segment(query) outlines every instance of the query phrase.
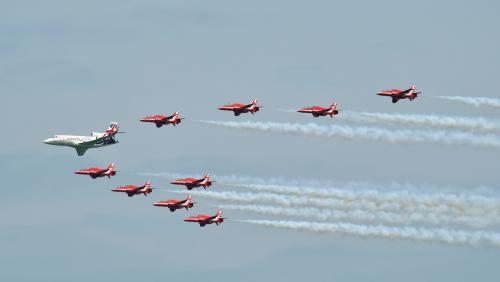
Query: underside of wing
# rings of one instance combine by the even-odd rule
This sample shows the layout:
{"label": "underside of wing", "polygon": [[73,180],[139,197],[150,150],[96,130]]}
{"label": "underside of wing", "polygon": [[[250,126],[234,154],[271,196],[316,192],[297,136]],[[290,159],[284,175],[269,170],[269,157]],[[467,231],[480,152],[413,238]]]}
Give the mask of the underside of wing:
{"label": "underside of wing", "polygon": [[83,156],[86,151],[89,148],[85,147],[77,147],[74,149],[76,149],[78,156]]}

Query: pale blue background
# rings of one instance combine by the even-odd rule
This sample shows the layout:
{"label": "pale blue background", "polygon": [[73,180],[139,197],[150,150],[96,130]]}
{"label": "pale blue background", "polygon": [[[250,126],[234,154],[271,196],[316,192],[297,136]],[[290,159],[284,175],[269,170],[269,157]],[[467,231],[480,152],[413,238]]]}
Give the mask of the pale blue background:
{"label": "pale blue background", "polygon": [[[431,113],[499,118],[499,112],[431,98],[435,95],[500,96],[497,87],[500,70],[499,1],[181,1],[0,1],[0,72],[1,122],[0,173],[3,185],[0,200],[0,281],[173,281],[177,280],[238,281],[498,281],[500,250],[489,247],[467,247],[313,234],[270,229],[233,222],[202,229],[180,221],[187,212],[173,214],[151,206],[154,200],[170,198],[168,179],[151,178],[157,189],[149,198],[129,198],[108,191],[117,184],[140,184],[146,179],[135,172],[185,172],[252,175],[263,177],[281,176],[297,179],[391,181],[426,183],[455,187],[498,186],[498,151],[468,147],[448,147],[428,144],[404,145],[271,135],[216,128],[194,122],[198,119],[235,120],[231,114],[217,111],[215,107],[228,102],[244,102],[256,96],[264,107],[256,116],[243,116],[238,120],[307,122],[309,117],[274,111],[314,104],[328,105],[334,98],[342,109],[390,112]],[[54,134],[86,134],[104,129],[114,119],[128,133],[120,136],[120,145],[89,151],[80,159],[72,149],[47,146],[40,141]],[[395,105],[373,94],[383,88],[408,86],[415,83],[424,93],[415,102],[403,101]],[[177,128],[157,128],[137,122],[145,114],[168,113],[178,110],[188,119]],[[111,180],[73,176],[74,169],[104,164],[115,160],[120,174]],[[213,201],[202,200],[195,213],[213,213]],[[253,218],[257,215],[226,211],[225,215],[234,219]],[[317,120],[324,125],[332,120]]]}

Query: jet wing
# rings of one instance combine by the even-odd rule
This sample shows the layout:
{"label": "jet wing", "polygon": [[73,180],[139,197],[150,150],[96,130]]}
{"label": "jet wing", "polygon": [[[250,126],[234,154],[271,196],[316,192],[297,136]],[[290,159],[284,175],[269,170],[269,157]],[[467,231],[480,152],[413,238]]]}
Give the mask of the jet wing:
{"label": "jet wing", "polygon": [[251,102],[250,104],[244,105],[236,109],[241,110],[246,109],[251,107],[253,105]]}
{"label": "jet wing", "polygon": [[110,136],[106,134],[101,137],[99,137],[93,140],[88,141],[84,141],[78,144],[78,145],[87,147],[102,143],[104,143],[108,138],[109,140]]}
{"label": "jet wing", "polygon": [[202,220],[202,221],[207,222],[209,222],[213,220],[217,217],[217,215],[213,215],[215,216],[212,216]]}
{"label": "jet wing", "polygon": [[235,104],[228,104],[230,105],[226,105],[220,108],[221,109],[229,110],[234,111],[244,110],[246,108],[251,105]]}
{"label": "jet wing", "polygon": [[98,174],[106,172],[108,169],[109,168],[104,168],[106,169],[102,169],[100,170],[95,172],[95,173],[99,173]]}
{"label": "jet wing", "polygon": [[79,156],[83,156],[86,151],[89,148],[85,147],[77,147],[75,148],[77,152],[78,157]]}
{"label": "jet wing", "polygon": [[100,174],[105,172],[109,169],[106,168],[104,169],[94,170],[90,170],[86,171],[89,172],[91,174]]}
{"label": "jet wing", "polygon": [[319,110],[314,110],[311,112],[316,113],[325,113],[329,111],[331,109],[325,108],[327,109]]}
{"label": "jet wing", "polygon": [[168,116],[167,116],[160,120],[164,121],[167,121],[173,118],[174,116],[175,115],[170,115]]}
{"label": "jet wing", "polygon": [[144,186],[138,186],[140,187],[135,187],[135,188],[128,190],[131,192],[136,192],[144,188]]}
{"label": "jet wing", "polygon": [[187,199],[179,201],[175,204],[177,205],[181,205],[184,204],[187,200]]}
{"label": "jet wing", "polygon": [[411,89],[407,89],[400,92],[399,95],[409,94],[408,93],[413,89],[409,88]]}
{"label": "jet wing", "polygon": [[408,91],[402,91],[402,92],[395,94],[394,94],[390,97],[396,98],[400,98],[398,99],[405,98],[405,96],[410,92]]}

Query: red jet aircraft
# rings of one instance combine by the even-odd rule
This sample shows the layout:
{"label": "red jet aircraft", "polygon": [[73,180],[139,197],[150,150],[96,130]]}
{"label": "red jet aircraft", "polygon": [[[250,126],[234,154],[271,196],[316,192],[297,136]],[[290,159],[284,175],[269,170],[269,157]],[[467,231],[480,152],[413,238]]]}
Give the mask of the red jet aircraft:
{"label": "red jet aircraft", "polygon": [[189,217],[185,219],[184,220],[184,221],[189,222],[195,222],[199,223],[200,227],[204,227],[207,224],[211,224],[215,223],[217,225],[221,224],[224,220],[224,218],[222,218],[222,211],[219,210],[214,216],[202,215],[198,215]]}
{"label": "red jet aircraft", "polygon": [[408,98],[411,101],[415,99],[421,92],[416,92],[416,87],[417,86],[413,85],[408,89],[404,90],[394,89],[380,91],[377,95],[382,96],[387,96],[392,98],[392,102],[395,103],[399,101],[400,99],[404,99]]}
{"label": "red jet aircraft", "polygon": [[327,108],[321,107],[319,106],[305,107],[299,110],[298,111],[298,112],[303,113],[311,113],[314,117],[325,116],[329,115],[332,119],[334,117],[333,116],[338,114],[339,112],[337,109],[337,104],[338,103],[334,102]]}
{"label": "red jet aircraft", "polygon": [[120,192],[127,193],[128,196],[131,197],[135,195],[144,194],[144,196],[147,196],[147,194],[151,193],[153,188],[151,188],[150,181],[148,181],[143,185],[141,186],[129,185],[117,187],[112,189],[113,192]]}
{"label": "red jet aircraft", "polygon": [[107,176],[109,178],[112,176],[116,175],[116,171],[114,169],[114,164],[112,163],[110,164],[109,164],[107,168],[99,168],[93,167],[85,169],[78,170],[73,173],[83,175],[88,175],[92,178],[95,179],[99,177],[103,177]]}
{"label": "red jet aircraft", "polygon": [[171,200],[161,201],[154,203],[154,206],[164,207],[168,207],[172,213],[173,212],[176,211],[175,210],[184,208],[187,210],[193,207],[194,203],[192,201],[192,197],[193,196],[189,195],[188,196],[185,200],[179,200],[181,201],[175,200]]}
{"label": "red jet aircraft", "polygon": [[179,112],[177,111],[170,115],[171,116],[157,115],[149,116],[145,117],[140,120],[142,122],[150,122],[155,123],[156,127],[159,128],[164,125],[173,124],[171,125],[175,126],[180,123],[182,119],[183,118],[179,117]]}
{"label": "red jet aircraft", "polygon": [[250,112],[252,115],[258,111],[259,111],[260,107],[258,106],[257,105],[257,100],[253,99],[250,104],[238,104],[240,103],[232,104],[225,105],[217,109],[227,111],[233,111],[235,116],[239,116],[241,113],[245,113]]}
{"label": "red jet aircraft", "polygon": [[192,178],[188,178],[178,179],[171,182],[171,184],[176,185],[185,185],[188,190],[190,190],[196,187],[202,187],[205,189],[210,186],[211,186],[214,181],[210,180],[210,177],[208,172],[204,177],[200,179]]}

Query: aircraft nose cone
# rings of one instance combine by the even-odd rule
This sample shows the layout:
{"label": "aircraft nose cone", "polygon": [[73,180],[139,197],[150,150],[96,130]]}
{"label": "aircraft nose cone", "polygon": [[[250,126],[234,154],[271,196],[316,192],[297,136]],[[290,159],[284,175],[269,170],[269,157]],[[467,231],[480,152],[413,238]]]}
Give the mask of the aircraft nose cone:
{"label": "aircraft nose cone", "polygon": [[43,143],[48,144],[50,144],[51,140],[51,138],[46,138],[48,139],[43,140]]}

